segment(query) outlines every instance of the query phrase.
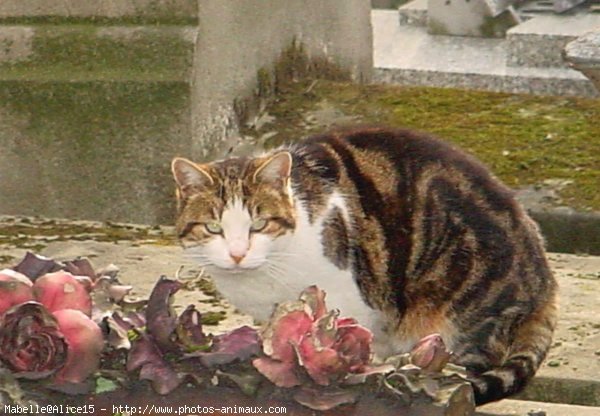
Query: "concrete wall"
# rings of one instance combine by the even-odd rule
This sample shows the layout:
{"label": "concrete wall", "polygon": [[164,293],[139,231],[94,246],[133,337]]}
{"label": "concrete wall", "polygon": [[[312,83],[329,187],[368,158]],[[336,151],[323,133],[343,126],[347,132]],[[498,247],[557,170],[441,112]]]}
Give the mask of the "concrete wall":
{"label": "concrete wall", "polygon": [[[227,145],[226,139],[237,133],[235,103],[250,99],[256,91],[259,70],[272,68],[281,55],[295,40],[303,45],[309,57],[330,60],[357,81],[370,79],[372,67],[372,45],[369,0],[197,0],[197,10],[189,10],[190,0],[0,0],[0,46],[4,45],[0,61],[0,214],[45,216],[147,223],[171,223],[174,214],[172,181],[169,166],[173,156],[182,155],[198,160],[220,156]],[[22,45],[12,41],[16,34],[28,34]],[[165,14],[150,13],[156,5],[170,12]],[[197,25],[189,26],[189,15],[198,16]],[[104,36],[108,28],[119,36]],[[142,7],[135,14],[131,6]],[[183,18],[172,18],[181,11]],[[143,26],[132,26],[131,19]],[[154,25],[153,20],[169,24]]]}
{"label": "concrete wall", "polygon": [[54,17],[68,17],[72,18],[93,17],[113,18],[136,17],[196,17],[197,11],[196,0],[0,0],[0,18],[36,18],[53,16]]}
{"label": "concrete wall", "polygon": [[213,0],[200,0],[198,38],[195,63],[193,109],[195,120],[193,129],[197,146],[191,151],[194,158],[209,158],[218,154],[218,148],[224,148],[223,141],[237,133],[233,103],[236,98],[251,96],[257,83],[257,71],[274,63],[283,51],[295,40],[302,43],[310,57],[325,57],[349,72],[353,79],[360,81],[369,81],[372,70],[372,35],[369,0],[230,0],[225,2]]}

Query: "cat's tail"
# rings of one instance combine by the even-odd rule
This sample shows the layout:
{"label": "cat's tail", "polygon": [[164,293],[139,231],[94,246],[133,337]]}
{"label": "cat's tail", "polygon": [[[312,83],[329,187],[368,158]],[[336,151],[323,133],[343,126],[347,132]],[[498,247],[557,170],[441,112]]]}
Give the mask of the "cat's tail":
{"label": "cat's tail", "polygon": [[533,377],[544,359],[552,343],[552,338],[557,319],[558,305],[557,299],[553,299],[528,318],[517,330],[515,338],[507,358],[502,365],[469,378],[474,390],[475,404],[480,405],[505,398],[521,391]]}

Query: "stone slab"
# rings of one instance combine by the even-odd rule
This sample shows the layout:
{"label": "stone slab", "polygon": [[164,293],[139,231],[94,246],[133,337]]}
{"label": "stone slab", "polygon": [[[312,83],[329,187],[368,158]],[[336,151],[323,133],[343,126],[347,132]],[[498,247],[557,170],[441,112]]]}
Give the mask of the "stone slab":
{"label": "stone slab", "polygon": [[403,5],[398,9],[399,17],[399,21],[401,25],[427,26],[428,8],[427,10],[428,0],[413,0]]}
{"label": "stone slab", "polygon": [[47,80],[68,79],[105,79],[108,74],[115,80],[131,78],[130,72],[135,72],[139,79],[150,79],[154,73],[157,79],[188,80],[191,71],[197,31],[196,26],[174,25],[129,25],[125,26],[84,24],[64,24],[58,25],[37,24],[33,25],[0,25],[0,79],[22,79],[33,80],[42,78]]}
{"label": "stone slab", "polygon": [[486,405],[478,408],[477,416],[562,416],[596,416],[600,415],[600,407],[581,406],[549,403],[529,401],[513,400],[508,399]]}
{"label": "stone slab", "polygon": [[595,85],[597,89],[600,89],[600,28],[588,33],[567,44],[564,50],[565,54],[565,60],[575,69],[579,70],[591,80]]}
{"label": "stone slab", "polygon": [[510,6],[511,0],[428,0],[428,12],[427,23],[429,32],[433,34],[444,35],[486,37],[503,37],[507,29],[518,23],[518,19]]}
{"label": "stone slab", "polygon": [[584,34],[595,29],[600,29],[600,14],[576,14],[574,15],[545,15],[533,18],[508,30],[507,35],[507,65],[512,66],[545,67],[567,67],[568,65],[563,58],[563,50],[567,43]]}
{"label": "stone slab", "polygon": [[[37,74],[38,78],[19,80],[0,80],[0,214],[41,215],[86,219],[90,218],[119,221],[132,221],[151,224],[169,222],[172,218],[172,179],[169,169],[171,159],[178,154],[186,154],[191,145],[190,84],[186,81],[139,80],[140,72],[135,72],[135,79],[98,79],[98,74],[92,71],[93,79],[71,79],[49,80],[55,74]],[[85,76],[84,71],[69,76]]]}
{"label": "stone slab", "polygon": [[1,0],[0,5],[0,19],[8,19],[50,17],[81,18],[99,17],[104,18],[118,18],[135,17],[179,19],[184,18],[196,18],[198,7],[196,0]]}
{"label": "stone slab", "polygon": [[507,44],[505,40],[466,37],[431,35],[422,27],[399,26],[396,13],[385,11],[373,11],[372,16],[374,39],[374,82],[395,84],[480,89],[484,90],[545,95],[567,95],[597,97],[598,93],[591,82],[579,72],[568,68],[528,68],[507,66],[505,61]]}
{"label": "stone slab", "polygon": [[[600,372],[600,317],[598,313],[598,294],[600,290],[600,256],[584,256],[550,253],[549,258],[551,266],[559,282],[561,301],[561,310],[554,343],[547,359],[539,371],[536,380],[563,380],[567,387],[548,387],[545,392],[531,390],[538,396],[528,397],[532,400],[541,400],[542,393],[554,395],[554,400],[582,400],[575,397],[578,391],[585,394],[585,385],[597,385]],[[41,249],[41,254],[62,260],[66,260],[81,256],[88,256],[96,267],[103,267],[112,262],[121,268],[120,278],[127,284],[132,284],[139,296],[146,296],[160,275],[173,277],[183,264],[182,277],[191,277],[200,272],[190,259],[185,257],[182,249],[173,243],[168,244],[163,236],[156,241],[123,238],[114,242],[93,241],[92,237],[80,242],[78,236],[74,235],[65,241],[57,241],[51,230],[46,228],[41,235],[17,239],[20,243],[0,243],[0,268],[11,266],[26,253],[26,248],[21,247],[28,239]],[[197,303],[201,311],[225,310],[228,317],[212,330],[216,333],[244,324],[253,324],[252,318],[239,314],[225,302],[215,305],[203,302],[207,298],[199,291],[182,291],[176,298],[176,306],[180,308],[190,303]],[[8,223],[7,219],[0,216],[0,227]],[[172,228],[164,227],[165,236],[172,234]],[[502,414],[527,414],[523,413],[497,413]],[[564,414],[580,415],[576,412]],[[548,413],[555,416],[561,413]],[[575,390],[568,388],[574,385]]]}

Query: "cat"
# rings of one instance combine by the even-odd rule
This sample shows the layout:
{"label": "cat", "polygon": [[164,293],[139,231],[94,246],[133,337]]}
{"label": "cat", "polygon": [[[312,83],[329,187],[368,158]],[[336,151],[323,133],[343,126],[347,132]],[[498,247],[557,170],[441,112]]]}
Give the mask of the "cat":
{"label": "cat", "polygon": [[213,278],[219,291],[236,307],[260,320],[267,320],[276,302],[295,299],[305,287],[315,284],[326,291],[328,305],[340,309],[342,316],[352,316],[375,333],[375,353],[381,357],[409,351],[420,338],[432,333],[440,333],[449,349],[454,352],[454,362],[467,367],[478,406],[519,392],[534,375],[550,347],[557,318],[557,284],[549,268],[537,226],[513,197],[513,193],[470,155],[431,135],[406,129],[371,127],[332,131],[253,157],[234,157],[201,165],[176,157],[171,164],[176,185],[178,212],[175,229],[184,248]]}

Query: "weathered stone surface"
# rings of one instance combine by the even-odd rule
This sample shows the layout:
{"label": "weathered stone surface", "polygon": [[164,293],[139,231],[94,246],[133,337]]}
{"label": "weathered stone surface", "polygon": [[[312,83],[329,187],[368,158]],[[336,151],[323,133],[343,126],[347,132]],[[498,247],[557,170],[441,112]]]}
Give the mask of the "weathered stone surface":
{"label": "weathered stone surface", "polygon": [[507,66],[544,67],[569,67],[563,56],[563,50],[568,43],[590,31],[600,27],[600,14],[580,14],[576,15],[541,15],[508,30],[507,35]]}
{"label": "weathered stone surface", "polygon": [[55,16],[60,17],[81,18],[96,17],[113,18],[138,17],[142,16],[150,18],[195,18],[197,14],[197,7],[196,0],[1,0],[0,5],[0,18],[31,18]]}
{"label": "weathered stone surface", "polygon": [[172,183],[168,164],[175,155],[183,155],[197,160],[221,156],[228,148],[227,139],[236,134],[240,107],[273,79],[270,71],[283,52],[295,41],[302,46],[306,65],[311,62],[329,63],[358,81],[370,79],[372,68],[372,45],[369,3],[363,0],[347,0],[342,8],[337,0],[286,1],[240,0],[233,1],[193,0],[2,0],[0,4],[0,148],[0,195],[11,195],[0,199],[0,214],[39,214],[64,217],[156,223],[170,222],[172,217]]}
{"label": "weathered stone surface", "polygon": [[423,27],[398,25],[397,16],[394,12],[382,11],[373,11],[375,80],[382,83],[474,89],[543,95],[569,95],[595,97],[599,94],[588,79],[577,71],[567,68],[545,68],[511,67],[506,64],[507,45],[505,39],[431,35]]}
{"label": "weathered stone surface", "polygon": [[427,7],[428,0],[413,0],[403,5],[398,9],[399,15],[399,21],[401,25],[426,26],[428,14]]}
{"label": "weathered stone surface", "polygon": [[596,30],[588,33],[567,44],[564,51],[566,60],[576,69],[580,71],[590,79],[595,85],[600,92],[600,30]]}
{"label": "weathered stone surface", "polygon": [[[185,257],[182,249],[166,238],[173,233],[172,228],[156,229],[128,224],[110,225],[100,223],[60,221],[54,224],[50,222],[29,220],[24,223],[13,219],[0,217],[0,235],[4,234],[7,226],[11,224],[38,225],[40,239],[33,239],[37,235],[21,232],[21,238],[16,237],[7,242],[0,241],[0,269],[13,265],[24,255],[27,249],[24,245],[42,245],[41,254],[60,260],[69,260],[79,256],[88,256],[96,268],[102,268],[113,262],[120,268],[119,276],[123,283],[133,285],[137,296],[147,296],[161,274],[172,277],[179,273],[182,278],[191,279],[202,271],[189,259]],[[551,266],[558,279],[561,292],[561,312],[553,346],[533,385],[526,393],[528,399],[537,401],[552,400],[564,403],[576,403],[591,406],[599,406],[597,374],[600,374],[600,319],[597,312],[597,295],[600,291],[600,256],[581,256],[549,253]],[[179,291],[175,298],[175,307],[179,313],[190,303],[195,303],[201,312],[226,311],[226,318],[210,328],[210,332],[217,334],[242,325],[253,325],[253,318],[238,313],[224,300],[215,299],[215,290],[207,287],[192,289]],[[519,402],[523,406],[514,408],[501,406],[502,402],[498,405],[491,405],[480,409],[484,414],[503,415],[523,415],[539,406],[536,402]],[[549,416],[569,414],[578,415],[579,407],[566,407],[562,405],[543,405]],[[87,241],[77,241],[77,232],[118,235],[115,241],[94,241],[91,235]],[[65,235],[70,232],[68,239],[56,241],[50,237]],[[361,407],[362,414],[367,414],[368,407]],[[117,230],[131,230],[130,237],[125,233]],[[430,415],[435,414],[424,411],[416,414]],[[532,408],[523,410],[528,404]],[[180,265],[185,267],[178,272]]]}
{"label": "weathered stone surface", "polygon": [[497,402],[480,407],[476,413],[477,416],[564,416],[568,415],[575,416],[596,416],[600,414],[600,407],[581,406],[564,404],[546,403],[538,401],[510,400],[501,400],[503,401]]}
{"label": "weathered stone surface", "polygon": [[361,0],[345,0],[342,8],[338,0],[239,0],[224,2],[209,0],[199,0],[199,40],[196,53],[193,104],[195,145],[187,156],[198,159],[222,156],[227,147],[226,139],[237,134],[235,102],[255,93],[259,71],[268,74],[274,63],[282,57],[282,53],[295,41],[301,44],[308,57],[337,65],[357,81],[369,81],[372,73],[372,37],[369,2]]}
{"label": "weathered stone surface", "polygon": [[511,1],[506,0],[428,0],[428,29],[430,33],[440,35],[451,35],[485,37],[503,37],[507,29],[517,24],[519,20],[510,5]]}

